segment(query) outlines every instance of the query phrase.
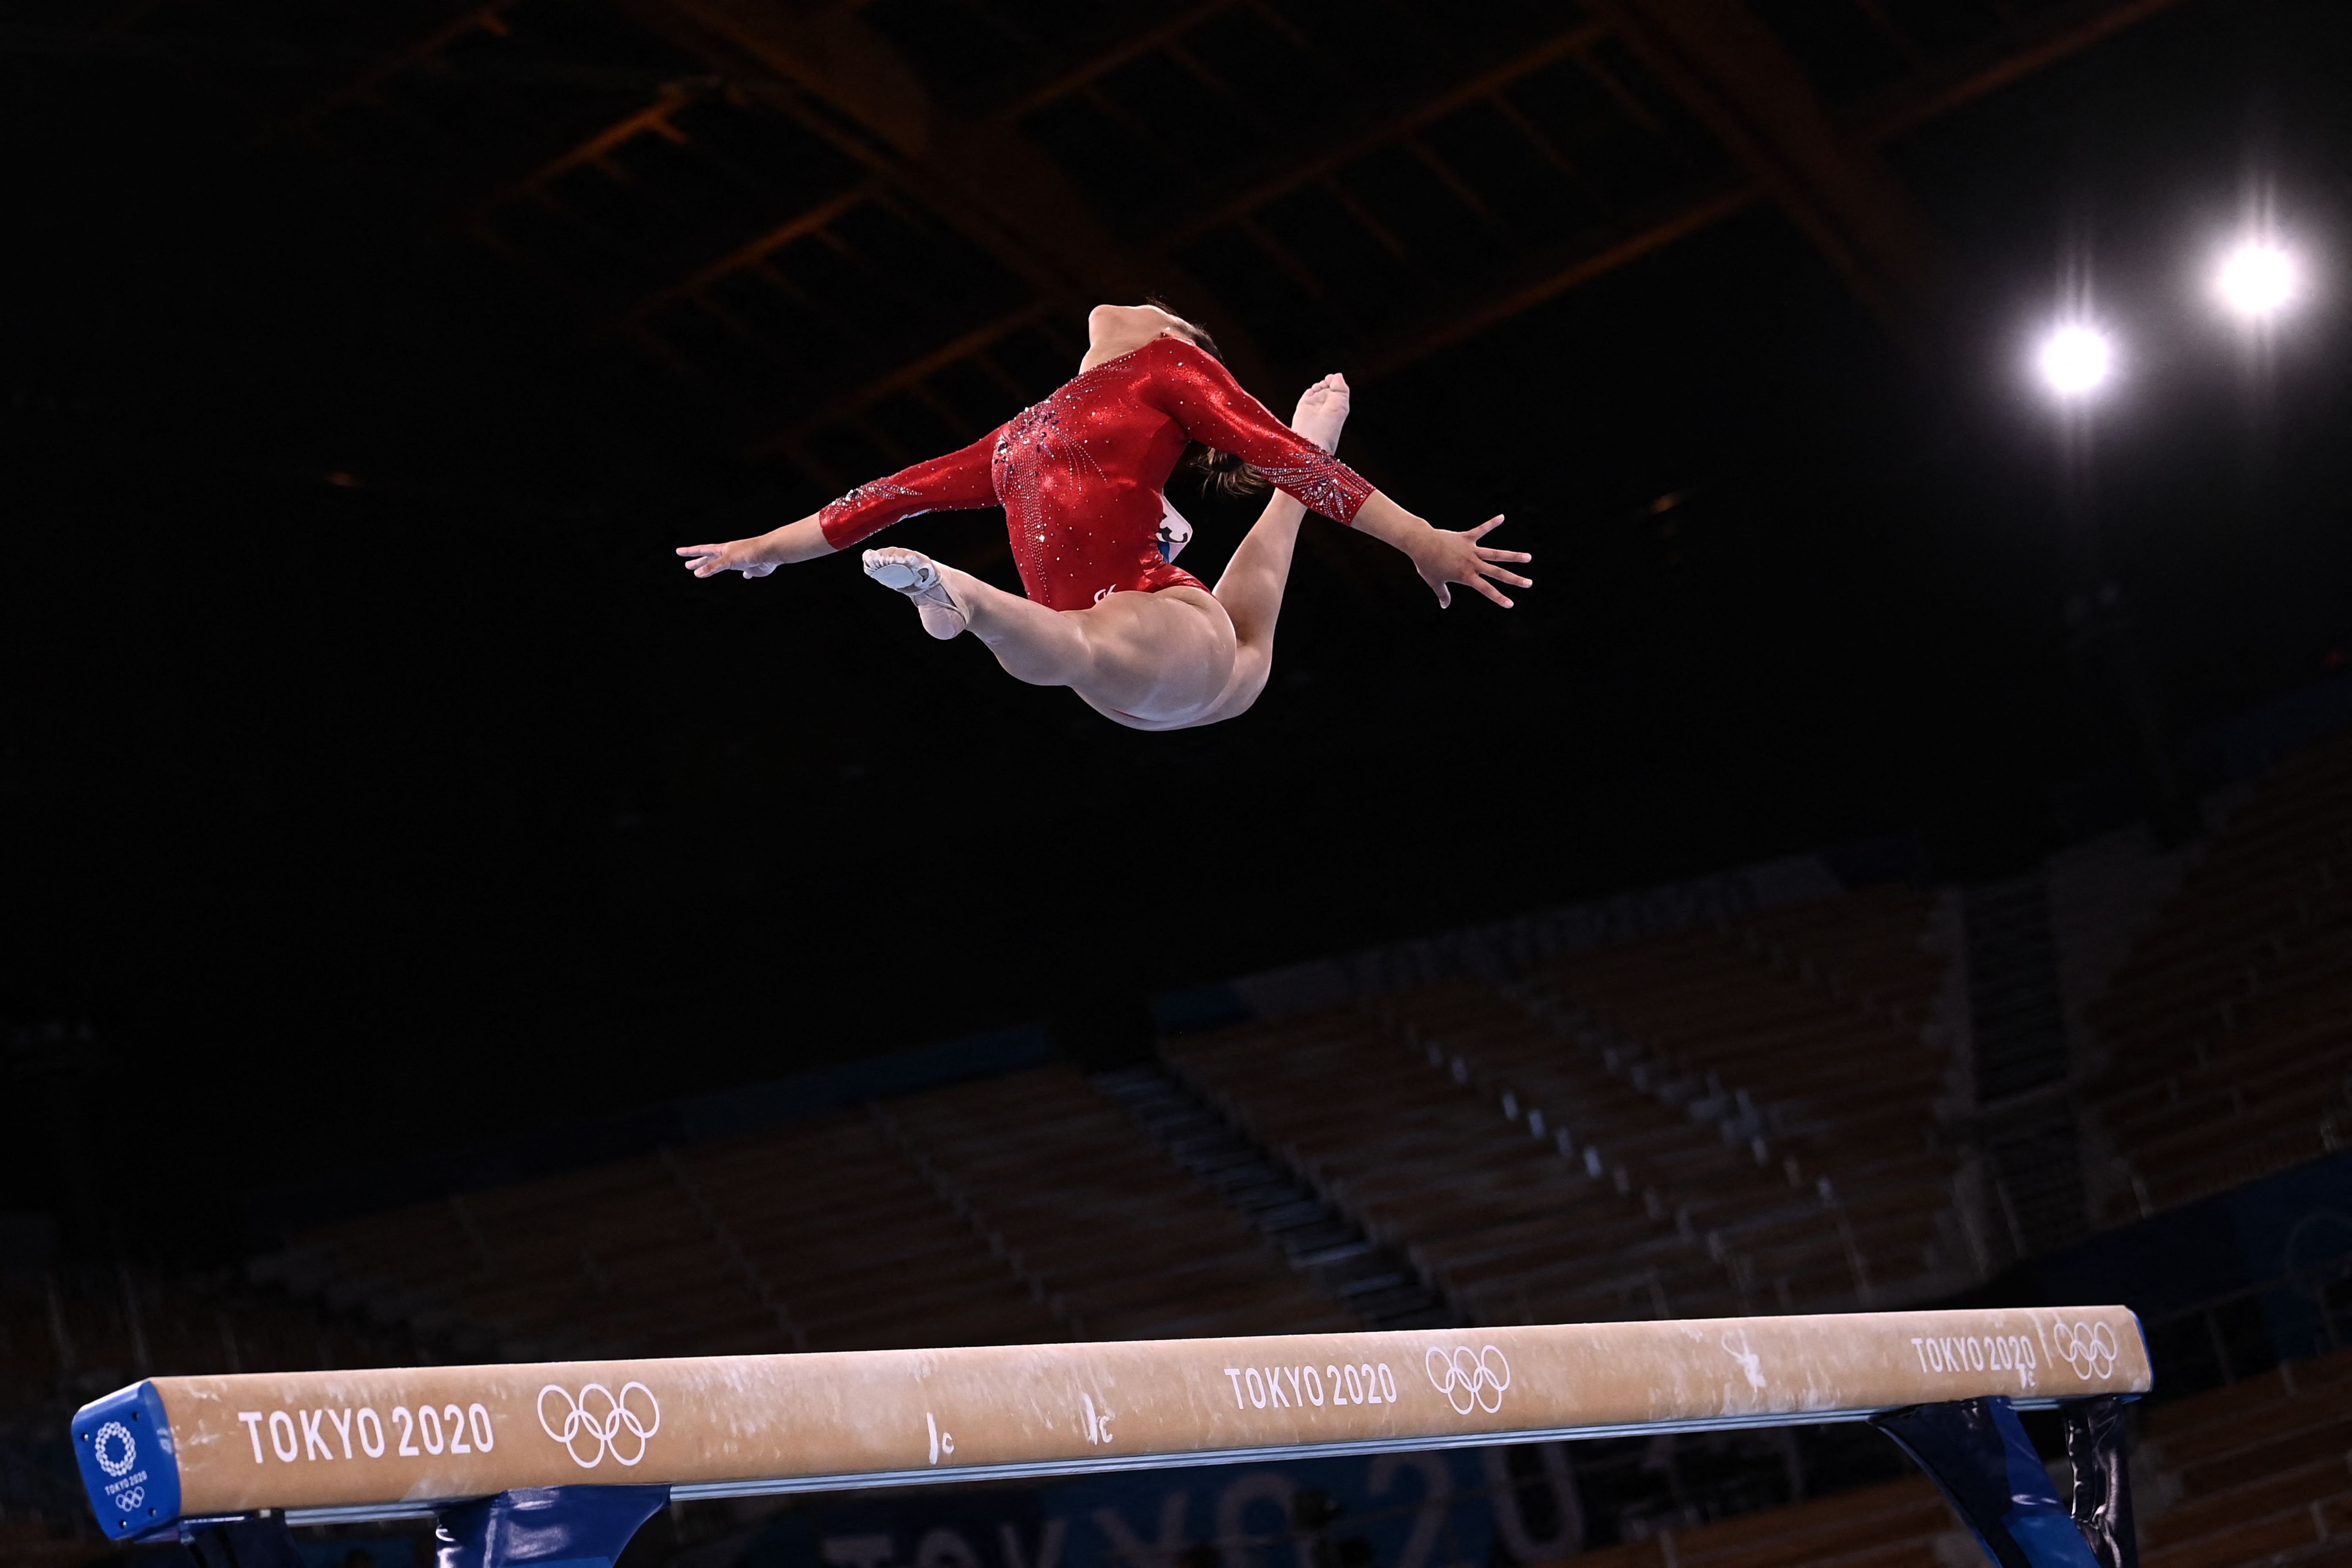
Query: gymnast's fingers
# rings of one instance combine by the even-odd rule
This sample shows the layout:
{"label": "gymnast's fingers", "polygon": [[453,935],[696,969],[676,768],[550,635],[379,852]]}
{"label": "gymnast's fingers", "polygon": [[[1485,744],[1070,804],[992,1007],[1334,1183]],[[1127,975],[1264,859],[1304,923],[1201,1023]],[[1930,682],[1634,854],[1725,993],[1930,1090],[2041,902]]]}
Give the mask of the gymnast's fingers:
{"label": "gymnast's fingers", "polygon": [[1490,562],[1499,562],[1506,561],[1525,563],[1532,560],[1530,552],[1506,551],[1479,546],[1475,551],[1481,560]]}
{"label": "gymnast's fingers", "polygon": [[1524,588],[1532,586],[1531,579],[1512,573],[1500,567],[1486,563],[1481,563],[1479,570],[1481,576]]}
{"label": "gymnast's fingers", "polygon": [[1514,607],[1514,601],[1483,578],[1475,581],[1471,585],[1500,606],[1507,608]]}
{"label": "gymnast's fingers", "polygon": [[1475,542],[1501,524],[1505,520],[1504,514],[1498,514],[1483,523],[1465,531],[1468,538]]}

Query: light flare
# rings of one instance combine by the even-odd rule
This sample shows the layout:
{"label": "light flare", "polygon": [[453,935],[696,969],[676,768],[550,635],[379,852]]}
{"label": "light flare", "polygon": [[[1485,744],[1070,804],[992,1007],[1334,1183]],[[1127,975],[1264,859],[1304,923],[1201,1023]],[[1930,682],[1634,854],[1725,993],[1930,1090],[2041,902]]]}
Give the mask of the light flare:
{"label": "light flare", "polygon": [[2116,357],[2115,342],[2106,333],[2089,324],[2073,323],[2054,328],[2042,341],[2036,355],[2036,367],[2047,389],[2064,401],[2079,401],[2094,395],[2113,380]]}
{"label": "light flare", "polygon": [[2251,239],[2235,246],[2224,258],[2214,274],[2214,290],[2225,308],[2252,323],[2273,321],[2300,300],[2304,290],[2303,268],[2294,253],[2271,240]]}

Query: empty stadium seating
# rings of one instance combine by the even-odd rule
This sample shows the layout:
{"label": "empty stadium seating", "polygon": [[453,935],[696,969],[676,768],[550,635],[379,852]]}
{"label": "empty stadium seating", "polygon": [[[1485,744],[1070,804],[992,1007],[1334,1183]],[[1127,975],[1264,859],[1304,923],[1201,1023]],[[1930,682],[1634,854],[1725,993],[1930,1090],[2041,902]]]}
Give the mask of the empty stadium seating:
{"label": "empty stadium seating", "polygon": [[1953,1197],[1958,1160],[1933,1136],[1940,1102],[1952,1088],[1954,1041],[1924,1029],[1948,963],[1927,946],[1927,899],[1906,887],[1887,887],[1828,899],[1615,952],[1581,954],[1552,964],[1545,979],[1599,1026],[1580,1033],[1621,1078],[1717,1138],[1710,1206],[1697,1221],[1744,1276],[1743,1295],[1760,1311],[1803,1302],[1890,1306],[1959,1287],[1979,1266]]}
{"label": "empty stadium seating", "polygon": [[60,1532],[37,1520],[0,1520],[0,1560],[16,1568],[70,1568],[116,1554],[112,1546],[93,1531],[80,1537]]}
{"label": "empty stadium seating", "polygon": [[1361,1325],[1292,1270],[1243,1220],[1172,1166],[1124,1112],[1069,1068],[1047,1068],[912,1095],[861,1111],[330,1226],[303,1236],[266,1267],[296,1289],[460,1339],[471,1334],[505,1356],[726,1353],[1342,1329]]}
{"label": "empty stadium seating", "polygon": [[1947,1568],[1984,1558],[1933,1484],[1922,1475],[1783,1508],[1581,1552],[1570,1560],[1576,1568]]}
{"label": "empty stadium seating", "polygon": [[2143,1526],[2145,1568],[2233,1568],[2263,1562],[2352,1562],[2352,1351],[2309,1361],[2285,1363],[2273,1372],[2149,1412],[2137,1464],[2159,1477],[2158,1508]]}
{"label": "empty stadium seating", "polygon": [[[1886,886],[1537,962],[1509,983],[1464,979],[1170,1043],[1167,1068],[1328,1204],[1316,1213],[1444,1296],[1425,1320],[1516,1323],[1918,1305],[1980,1282],[1989,1265],[1963,1156],[1937,1129],[1964,1106],[1956,1034],[1928,1026],[1954,977],[1932,942],[1933,895]],[[1365,1324],[1328,1279],[1293,1264],[1262,1221],[1152,1131],[1138,1086],[1055,1066],[904,1095],[824,1118],[315,1227],[255,1267],[266,1290],[227,1275],[170,1280],[117,1268],[0,1279],[0,1410],[45,1412],[143,1373],[492,1357],[652,1355],[1349,1330]],[[2352,740],[2297,755],[2263,779],[2194,862],[2087,1012],[2102,1068],[2084,1096],[2106,1172],[2100,1218],[2120,1222],[2279,1170],[2352,1140]],[[2137,1467],[2147,1568],[2352,1562],[2352,1352],[2299,1363],[2147,1412]],[[1579,1568],[1905,1568],[1969,1562],[1974,1550],[1927,1481],[1914,1478],[1589,1551]],[[0,1517],[0,1558],[70,1564],[100,1549],[58,1533],[69,1505]],[[15,1476],[12,1500],[48,1483]]]}
{"label": "empty stadium seating", "polygon": [[[1243,1218],[1179,1172],[1128,1116],[1074,1072],[1047,1069],[892,1103],[884,1113],[939,1173],[942,1187],[983,1214],[1026,1268],[1055,1284],[1054,1302],[1076,1334],[1090,1338],[1163,1338],[1250,1333],[1345,1331],[1365,1326],[1286,1263]],[[1105,1245],[1112,1237],[1149,1237],[1146,1247]]]}
{"label": "empty stadium seating", "polygon": [[63,1398],[74,1403],[150,1373],[278,1369],[310,1370],[338,1365],[394,1364],[414,1358],[414,1342],[405,1337],[324,1318],[273,1290],[256,1289],[226,1271],[191,1275],[128,1268],[55,1270],[0,1276],[0,1413],[26,1410]]}
{"label": "empty stadium seating", "polygon": [[1748,921],[1559,960],[1508,989],[1467,981],[1386,998],[1379,1006],[1242,1026],[1172,1047],[1170,1062],[1382,1239],[1403,1247],[1468,1317],[1487,1321],[1572,1321],[1898,1305],[1969,1283],[1976,1268],[1952,1195],[1957,1160],[1934,1147],[1935,1100],[1945,1090],[1949,1046],[1924,1045],[1921,1027],[1943,967],[1922,945],[1927,900],[1904,889],[1838,897]]}
{"label": "empty stadium seating", "polygon": [[2119,1222],[2240,1184],[2352,1143],[2352,740],[2340,740],[2288,760],[2271,773],[2186,876],[2180,891],[2132,951],[2089,1018],[2108,1065],[2091,1104],[2095,1128],[2113,1152],[2103,1218]]}
{"label": "empty stadium seating", "polygon": [[[2280,1568],[2285,1564],[2352,1563],[2352,1351],[2300,1363],[2215,1391],[2157,1406],[2145,1415],[2134,1461],[2143,1568]],[[1985,1559],[1928,1480],[1921,1476],[1588,1551],[1558,1568],[1952,1568]]]}

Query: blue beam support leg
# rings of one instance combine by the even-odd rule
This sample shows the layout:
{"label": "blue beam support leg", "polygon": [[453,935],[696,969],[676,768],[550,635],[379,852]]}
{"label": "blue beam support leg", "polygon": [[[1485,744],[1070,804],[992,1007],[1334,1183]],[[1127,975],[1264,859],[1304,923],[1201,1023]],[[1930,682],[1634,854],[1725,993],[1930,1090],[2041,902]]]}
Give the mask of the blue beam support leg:
{"label": "blue beam support leg", "polygon": [[1999,1568],[2135,1568],[2119,1400],[2092,1402],[2116,1407],[2101,1415],[2068,1414],[2068,1447],[2076,1472],[2074,1510],[2062,1503],[2045,1468],[2006,1398],[1995,1397],[1916,1406],[1875,1417],[1873,1423],[1903,1448],[1942,1489]]}
{"label": "blue beam support leg", "polygon": [[441,1511],[437,1516],[438,1568],[613,1568],[639,1527],[669,1501],[666,1486],[568,1486],[509,1490]]}
{"label": "blue beam support leg", "polygon": [[[436,1513],[437,1568],[613,1568],[641,1525],[669,1501],[666,1486],[569,1486],[517,1489],[452,1505]],[[281,1515],[190,1521],[179,1536],[198,1568],[303,1568],[303,1560]]]}

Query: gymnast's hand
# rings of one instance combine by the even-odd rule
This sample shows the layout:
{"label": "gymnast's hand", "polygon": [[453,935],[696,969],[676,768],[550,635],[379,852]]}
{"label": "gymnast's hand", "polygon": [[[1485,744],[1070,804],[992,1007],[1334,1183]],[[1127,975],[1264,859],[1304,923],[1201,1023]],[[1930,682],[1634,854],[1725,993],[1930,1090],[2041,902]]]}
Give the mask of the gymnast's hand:
{"label": "gymnast's hand", "polygon": [[768,542],[766,536],[724,542],[678,547],[677,552],[698,579],[730,570],[742,572],[747,578],[766,576],[781,563],[769,557],[763,548]]}
{"label": "gymnast's hand", "polygon": [[767,576],[781,565],[835,552],[832,545],[824,539],[816,518],[813,515],[758,537],[676,548],[685,566],[698,579],[727,571],[740,571],[748,578]]}
{"label": "gymnast's hand", "polygon": [[1442,608],[1450,606],[1450,584],[1470,586],[1504,608],[1513,607],[1513,600],[1493,584],[1497,581],[1519,587],[1531,586],[1531,580],[1507,570],[1499,563],[1525,563],[1532,560],[1529,552],[1497,550],[1479,543],[1484,536],[1505,521],[1499,515],[1473,529],[1457,532],[1430,529],[1407,546],[1417,572],[1436,595]]}

